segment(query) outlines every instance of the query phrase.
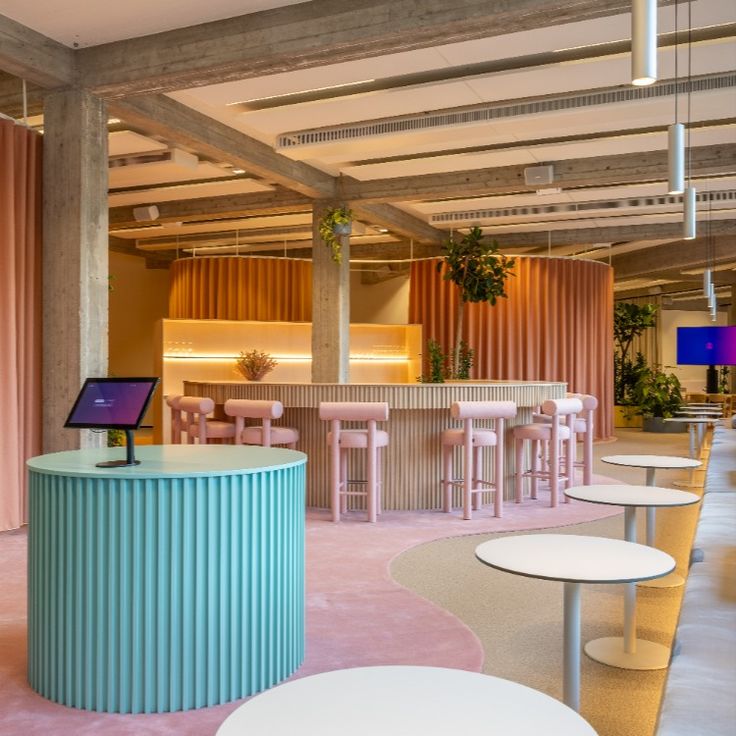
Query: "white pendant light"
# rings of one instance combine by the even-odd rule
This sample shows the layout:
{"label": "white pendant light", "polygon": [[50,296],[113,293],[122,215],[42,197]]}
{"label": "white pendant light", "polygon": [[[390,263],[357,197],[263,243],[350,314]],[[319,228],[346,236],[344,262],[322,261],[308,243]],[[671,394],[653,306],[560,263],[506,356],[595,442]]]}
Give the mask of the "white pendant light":
{"label": "white pendant light", "polygon": [[711,268],[705,268],[703,275],[703,293],[706,298],[709,294],[712,281],[711,276]]}
{"label": "white pendant light", "polygon": [[685,189],[685,129],[683,123],[674,123],[668,126],[668,194],[682,194]]}
{"label": "white pendant light", "polygon": [[712,312],[716,308],[717,302],[714,285],[711,283],[708,296],[708,304]]}
{"label": "white pendant light", "polygon": [[684,240],[691,240],[696,238],[696,188],[692,186],[688,186],[684,191],[683,202],[684,206],[683,237]]}
{"label": "white pendant light", "polygon": [[632,0],[632,73],[631,84],[638,86],[653,84],[657,78],[657,5],[656,0]]}

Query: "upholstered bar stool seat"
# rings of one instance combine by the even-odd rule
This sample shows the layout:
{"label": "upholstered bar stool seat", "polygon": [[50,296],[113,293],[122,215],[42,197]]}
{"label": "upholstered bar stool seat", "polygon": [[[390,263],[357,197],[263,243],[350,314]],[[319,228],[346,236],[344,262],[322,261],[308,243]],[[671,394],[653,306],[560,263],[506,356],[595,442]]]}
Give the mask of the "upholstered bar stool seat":
{"label": "upholstered bar stool seat", "polygon": [[207,397],[190,397],[184,396],[179,399],[179,406],[182,412],[186,412],[186,426],[187,440],[190,445],[195,439],[201,444],[205,444],[211,439],[230,439],[235,437],[235,425],[229,422],[207,418],[214,410],[214,401]]}
{"label": "upholstered bar stool seat", "polygon": [[181,444],[182,440],[181,436],[183,425],[183,419],[180,404],[181,395],[176,394],[174,395],[167,395],[165,398],[166,404],[169,406],[171,415],[170,419],[171,423],[171,429],[170,442],[176,444]]}
{"label": "upholstered bar stool seat", "polygon": [[[349,496],[366,496],[368,522],[375,522],[381,510],[381,450],[389,444],[389,436],[387,432],[377,429],[377,422],[388,420],[389,409],[387,402],[321,402],[319,408],[319,418],[330,422],[327,440],[330,457],[330,496],[333,522],[339,521],[341,513],[347,512],[347,500]],[[350,450],[366,450],[366,480],[350,479],[348,466]],[[346,421],[367,423],[365,428],[343,428],[342,423]],[[365,490],[351,490],[351,486],[358,484],[365,485]]]}
{"label": "upholstered bar stool seat", "polygon": [[[291,427],[273,426],[271,420],[280,418],[283,414],[283,403],[276,400],[260,400],[230,399],[225,402],[224,409],[226,414],[235,418],[235,431],[234,435],[236,444],[259,445],[267,447],[278,445],[284,445],[294,449],[299,439],[299,433],[297,429]],[[245,419],[262,419],[262,425],[245,426]]]}
{"label": "upholstered bar stool seat", "polygon": [[[544,401],[541,408],[541,414],[550,418],[528,424],[516,426],[513,430],[515,445],[516,473],[515,480],[515,501],[521,503],[523,496],[523,478],[531,478],[531,499],[537,499],[538,479],[548,480],[550,488],[550,505],[555,508],[558,504],[559,482],[564,481],[566,488],[572,487],[575,456],[575,429],[577,414],[583,410],[582,402],[578,397]],[[524,470],[524,442],[531,442],[531,466],[529,470]],[[564,473],[560,472],[560,443],[564,444]],[[540,460],[549,454],[549,461],[540,467]]]}
{"label": "upholstered bar stool seat", "polygon": [[[463,422],[463,429],[453,428],[444,430],[441,434],[443,458],[443,510],[447,513],[452,512],[452,491],[455,486],[463,489],[463,519],[472,520],[472,511],[480,509],[483,492],[494,491],[494,516],[502,516],[504,484],[503,459],[504,449],[505,419],[516,417],[517,409],[515,402],[507,401],[462,401],[453,403],[450,410],[452,418]],[[496,447],[493,479],[482,478],[482,448]],[[453,452],[456,447],[463,447],[463,477],[456,477],[453,471]],[[493,429],[476,427],[474,421],[487,420],[493,422]]]}

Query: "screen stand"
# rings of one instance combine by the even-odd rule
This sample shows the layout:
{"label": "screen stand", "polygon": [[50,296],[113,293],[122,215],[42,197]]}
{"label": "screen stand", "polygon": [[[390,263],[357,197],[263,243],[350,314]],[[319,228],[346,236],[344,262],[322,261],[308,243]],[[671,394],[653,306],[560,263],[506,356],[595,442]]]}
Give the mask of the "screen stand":
{"label": "screen stand", "polygon": [[706,375],[706,393],[710,394],[714,394],[719,393],[718,388],[718,371],[714,365],[710,365],[707,370]]}
{"label": "screen stand", "polygon": [[132,466],[140,464],[140,461],[135,459],[134,454],[134,444],[133,431],[129,429],[124,430],[126,438],[126,460],[114,460],[97,463],[95,467],[110,468]]}

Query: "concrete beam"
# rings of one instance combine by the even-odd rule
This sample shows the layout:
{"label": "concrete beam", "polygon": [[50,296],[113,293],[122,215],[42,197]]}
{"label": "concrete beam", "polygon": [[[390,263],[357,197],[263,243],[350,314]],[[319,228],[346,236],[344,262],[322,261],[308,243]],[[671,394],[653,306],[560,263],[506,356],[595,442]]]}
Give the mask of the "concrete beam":
{"label": "concrete beam", "polygon": [[[452,4],[439,0],[354,0],[350,3],[333,0],[314,0],[242,16],[79,50],[84,86],[109,99],[132,94],[170,91],[336,63],[475,39],[490,37],[631,12],[629,0],[521,0],[511,3],[506,0],[455,0]],[[673,0],[662,0],[661,4],[668,4]]]}
{"label": "concrete beam", "polygon": [[358,218],[377,226],[386,228],[395,235],[424,244],[439,244],[445,242],[448,236],[444,231],[427,224],[424,220],[389,205],[377,204],[354,203],[346,198]]}
{"label": "concrete beam", "polygon": [[[0,113],[16,119],[22,118],[23,112],[22,79],[12,75],[0,72]],[[27,113],[29,117],[43,114],[43,90],[32,84],[27,84]]]}
{"label": "concrete beam", "polygon": [[[648,249],[613,257],[611,261],[617,281],[637,277],[652,277],[668,270],[676,270],[678,274],[683,270],[705,267],[706,258],[713,253],[708,247],[708,238],[702,237],[691,241],[674,242]],[[736,254],[736,234],[734,234],[734,220],[728,221],[727,233],[714,239],[716,258],[715,263],[733,261]],[[694,276],[692,280],[701,280]],[[681,223],[677,225],[681,230]]]}
{"label": "concrete beam", "polygon": [[[535,192],[539,187],[526,185],[524,179],[525,164],[503,167],[360,181],[354,179],[345,181],[342,191],[347,200],[356,203],[423,201],[433,199]],[[635,183],[664,181],[667,177],[667,150],[654,151],[545,162],[554,164],[554,186],[566,189],[586,187],[601,187]],[[694,178],[736,172],[736,144],[731,143],[692,148],[692,174]]]}
{"label": "concrete beam", "polygon": [[[588,245],[592,243],[617,243],[634,240],[659,240],[664,239],[675,240],[682,237],[682,223],[674,222],[670,223],[652,223],[636,225],[559,229],[551,229],[551,242],[554,254],[554,247],[573,244]],[[534,246],[545,253],[548,243],[548,231],[503,233],[486,232],[486,239],[494,239],[498,241],[502,250],[507,247]],[[736,224],[734,220],[712,220],[711,231],[713,235],[732,235]],[[704,223],[699,222],[699,227],[704,227]]]}
{"label": "concrete beam", "polygon": [[189,148],[215,160],[225,160],[258,176],[310,197],[333,195],[335,191],[335,181],[333,177],[304,163],[294,161],[274,152],[271,147],[163,95],[153,95],[125,100],[116,100],[109,105],[109,111],[129,124],[144,130],[150,135],[159,135],[172,144]]}
{"label": "concrete beam", "polygon": [[5,16],[0,15],[0,69],[8,73],[45,88],[53,88],[73,85],[78,78],[73,50]]}
{"label": "concrete beam", "polygon": [[[159,223],[182,222],[194,222],[203,220],[236,218],[251,215],[269,215],[290,213],[311,210],[311,200],[305,196],[282,188],[278,188],[274,191],[240,194],[182,200],[159,202],[152,197],[152,202],[159,208],[159,217],[154,221]],[[110,209],[110,228],[130,227],[141,223],[133,215],[134,206],[118,206]]]}

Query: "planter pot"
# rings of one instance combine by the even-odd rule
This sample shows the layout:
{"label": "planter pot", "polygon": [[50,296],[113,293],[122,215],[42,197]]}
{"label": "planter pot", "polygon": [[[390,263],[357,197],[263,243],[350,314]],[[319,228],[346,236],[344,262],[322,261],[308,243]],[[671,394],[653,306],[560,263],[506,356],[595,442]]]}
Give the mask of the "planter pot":
{"label": "planter pot", "polygon": [[625,410],[630,410],[630,407],[626,407],[619,405],[614,405],[614,428],[642,428],[642,417],[639,415],[634,415],[629,418],[625,417]]}
{"label": "planter pot", "polygon": [[352,230],[351,223],[346,223],[342,224],[337,222],[333,227],[333,232],[337,235],[343,236],[351,234]]}
{"label": "planter pot", "polygon": [[647,417],[643,419],[643,430],[648,432],[669,433],[681,433],[687,431],[687,426],[685,423],[675,422],[665,422],[663,418],[659,417]]}

